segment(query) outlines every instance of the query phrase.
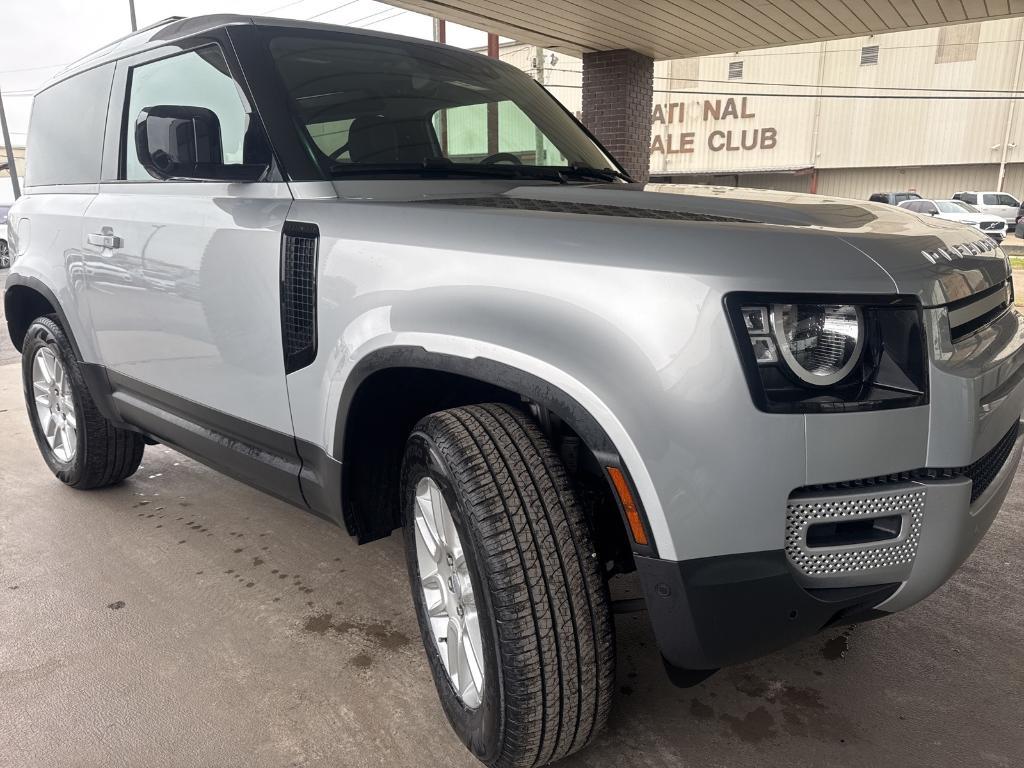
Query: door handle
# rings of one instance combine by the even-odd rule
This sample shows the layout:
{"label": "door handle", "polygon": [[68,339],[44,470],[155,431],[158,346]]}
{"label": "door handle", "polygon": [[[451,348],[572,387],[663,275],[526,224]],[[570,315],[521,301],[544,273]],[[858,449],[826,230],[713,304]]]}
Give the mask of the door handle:
{"label": "door handle", "polygon": [[104,232],[102,233],[91,233],[87,235],[87,240],[90,245],[98,246],[103,249],[118,249],[122,247],[124,241],[118,236]]}

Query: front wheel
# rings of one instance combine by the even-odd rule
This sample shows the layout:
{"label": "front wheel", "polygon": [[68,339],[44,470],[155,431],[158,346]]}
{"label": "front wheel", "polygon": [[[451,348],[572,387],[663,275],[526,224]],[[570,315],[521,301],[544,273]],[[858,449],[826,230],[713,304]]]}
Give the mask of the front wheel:
{"label": "front wheel", "polygon": [[537,426],[521,411],[498,403],[451,409],[424,417],[408,440],[403,466],[402,485],[406,549],[414,602],[429,663],[444,711],[457,734],[478,758],[489,766],[537,766],[553,762],[585,746],[605,723],[611,703],[614,679],[614,638],[607,591],[585,517],[562,464]]}

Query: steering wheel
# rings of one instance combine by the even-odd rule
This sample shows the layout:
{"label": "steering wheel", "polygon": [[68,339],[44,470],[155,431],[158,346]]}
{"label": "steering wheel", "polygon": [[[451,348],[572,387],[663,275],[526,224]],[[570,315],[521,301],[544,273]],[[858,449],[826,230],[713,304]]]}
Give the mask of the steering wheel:
{"label": "steering wheel", "polygon": [[496,164],[502,162],[507,162],[516,165],[522,165],[522,160],[515,154],[508,152],[500,152],[489,155],[479,162],[481,165],[492,164]]}

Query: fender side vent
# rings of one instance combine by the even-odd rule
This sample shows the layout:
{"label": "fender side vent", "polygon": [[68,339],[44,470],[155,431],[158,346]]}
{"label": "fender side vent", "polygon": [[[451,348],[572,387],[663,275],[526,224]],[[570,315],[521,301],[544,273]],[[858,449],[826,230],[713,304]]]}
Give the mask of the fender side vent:
{"label": "fender side vent", "polygon": [[317,270],[319,233],[316,225],[296,222],[286,222],[283,229],[281,265],[281,322],[285,369],[288,374],[309,365],[316,357],[317,343]]}

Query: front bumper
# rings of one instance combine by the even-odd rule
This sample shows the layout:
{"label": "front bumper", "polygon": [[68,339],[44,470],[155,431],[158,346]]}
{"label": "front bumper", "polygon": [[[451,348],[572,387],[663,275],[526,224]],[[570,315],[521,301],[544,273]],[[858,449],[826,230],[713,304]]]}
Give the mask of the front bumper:
{"label": "front bumper", "polygon": [[[943,584],[969,556],[991,525],[1010,487],[1024,448],[1024,434],[1015,428],[1007,451],[996,447],[1001,465],[996,469],[978,461],[976,481],[965,475],[884,484],[885,489],[852,490],[798,497],[799,501],[834,509],[855,510],[860,502],[868,502],[876,515],[901,514],[899,504],[878,499],[907,497],[906,522],[900,537],[884,546],[844,547],[820,550],[821,563],[811,566],[790,548],[677,562],[645,557],[636,557],[652,627],[669,670],[709,670],[746,661],[782,648],[832,625],[877,617],[912,606]],[[972,485],[985,482],[985,490],[972,502]],[[907,545],[913,538],[913,552],[906,557]]]}
{"label": "front bumper", "polygon": [[[744,503],[713,508],[692,506],[676,519],[679,540],[699,553],[676,561],[636,556],[651,621],[660,649],[670,669],[707,670],[752,659],[809,636],[830,625],[894,612],[911,606],[933,592],[957,570],[988,530],[1012,482],[1024,445],[1019,422],[1024,405],[1024,317],[1010,309],[983,328],[953,340],[946,308],[926,309],[931,357],[930,401],[926,406],[881,412],[807,415],[792,436],[777,429],[781,419],[765,426],[775,436],[757,464],[742,458],[724,466],[729,473],[716,488],[757,487],[768,492],[737,495]],[[869,540],[807,540],[808,527],[822,523],[875,517],[901,520],[897,535]],[[805,465],[794,470],[785,463],[791,454],[779,446],[796,444],[803,437]],[[740,448],[759,439],[759,432],[744,432],[746,440],[732,440]],[[781,501],[773,489],[779,485],[785,489]]]}

